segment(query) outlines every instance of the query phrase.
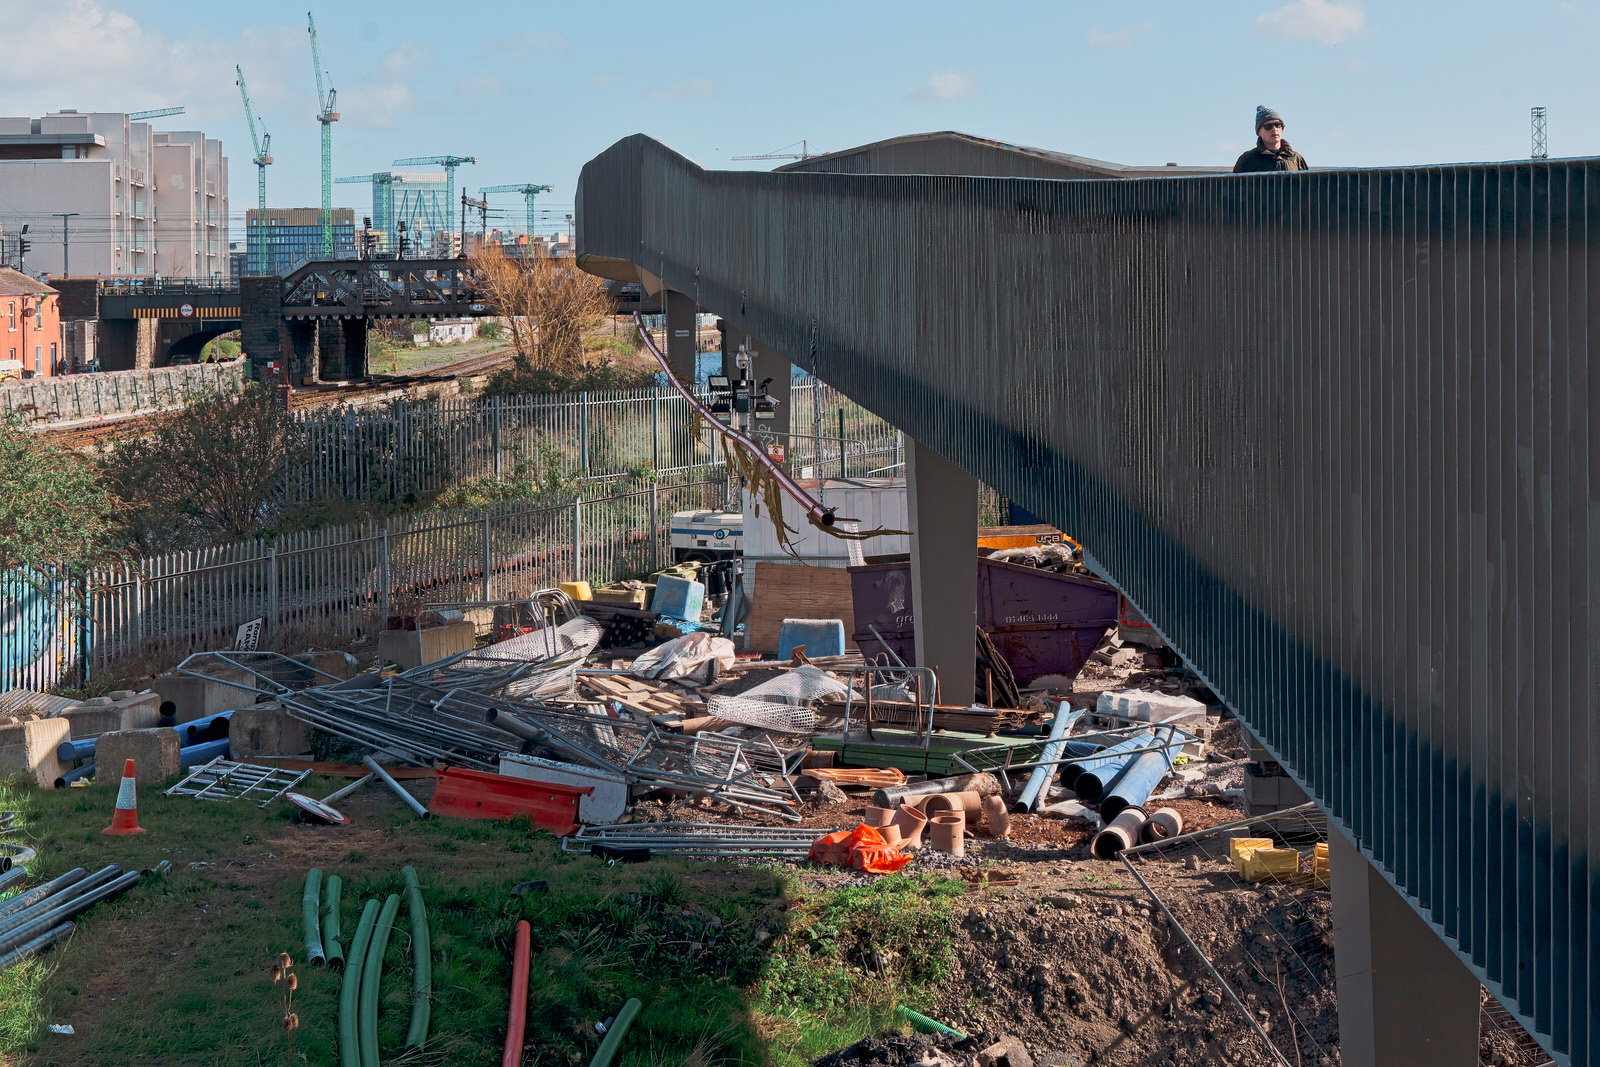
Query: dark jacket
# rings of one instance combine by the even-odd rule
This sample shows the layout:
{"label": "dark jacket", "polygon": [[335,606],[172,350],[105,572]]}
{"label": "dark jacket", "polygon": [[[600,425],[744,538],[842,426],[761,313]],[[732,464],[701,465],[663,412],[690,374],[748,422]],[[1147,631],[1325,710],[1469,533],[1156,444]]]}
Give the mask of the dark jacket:
{"label": "dark jacket", "polygon": [[1307,162],[1300,154],[1294,151],[1289,143],[1285,140],[1277,151],[1268,150],[1263,141],[1258,137],[1256,146],[1242,154],[1238,159],[1233,169],[1235,173],[1248,173],[1290,171],[1305,171],[1309,169]]}

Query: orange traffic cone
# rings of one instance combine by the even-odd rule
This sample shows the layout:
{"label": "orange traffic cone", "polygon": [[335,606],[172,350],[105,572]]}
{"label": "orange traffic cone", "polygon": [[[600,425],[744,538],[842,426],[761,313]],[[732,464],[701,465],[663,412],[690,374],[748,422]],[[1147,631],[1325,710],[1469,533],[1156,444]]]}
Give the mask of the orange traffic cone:
{"label": "orange traffic cone", "polygon": [[135,759],[129,758],[125,760],[123,775],[121,780],[112,824],[101,833],[117,835],[141,833],[145,832],[138,824],[137,820]]}

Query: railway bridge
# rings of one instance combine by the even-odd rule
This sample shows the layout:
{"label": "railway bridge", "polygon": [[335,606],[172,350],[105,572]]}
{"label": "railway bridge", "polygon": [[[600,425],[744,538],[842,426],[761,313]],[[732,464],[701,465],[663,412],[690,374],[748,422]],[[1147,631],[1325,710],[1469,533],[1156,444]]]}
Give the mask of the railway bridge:
{"label": "railway bridge", "polygon": [[1575,160],[1257,175],[1071,173],[1036,154],[971,139],[873,148],[773,172],[710,172],[642,134],[621,141],[585,165],[576,198],[579,266],[660,295],[670,316],[709,310],[774,361],[803,366],[907,433],[920,659],[955,680],[971,668],[977,478],[1069,532],[1329,816],[1343,1064],[1476,1063],[1480,980],[1562,1064],[1600,1067],[1600,821],[1594,705],[1600,633],[1600,431],[1600,376],[1591,317],[1600,276],[1600,160]]}
{"label": "railway bridge", "polygon": [[102,367],[112,370],[163,364],[178,356],[197,353],[206,342],[223,333],[241,330],[244,350],[259,375],[276,371],[297,382],[308,375],[328,380],[366,377],[367,332],[374,319],[469,317],[490,314],[470,280],[467,260],[457,259],[311,261],[286,277],[251,275],[230,286],[174,279],[64,279],[53,283],[61,292],[64,321],[97,321],[97,345]]}

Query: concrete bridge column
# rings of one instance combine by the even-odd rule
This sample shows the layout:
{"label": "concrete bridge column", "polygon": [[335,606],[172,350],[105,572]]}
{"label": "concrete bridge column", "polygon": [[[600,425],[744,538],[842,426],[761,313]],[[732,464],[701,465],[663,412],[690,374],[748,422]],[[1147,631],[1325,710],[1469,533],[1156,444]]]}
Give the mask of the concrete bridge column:
{"label": "concrete bridge column", "polygon": [[138,319],[107,319],[100,322],[97,329],[97,353],[102,370],[132,370],[137,366],[138,331]]}
{"label": "concrete bridge column", "polygon": [[287,320],[281,332],[285,349],[282,355],[283,370],[286,380],[293,383],[302,381],[304,376],[315,373],[318,354],[318,323],[313,320]]}
{"label": "concrete bridge column", "polygon": [[327,319],[318,322],[318,359],[314,370],[308,368],[307,373],[321,380],[340,380],[347,377],[346,368],[345,337],[341,320]]}
{"label": "concrete bridge column", "polygon": [[344,364],[344,373],[347,379],[360,379],[368,376],[368,337],[370,322],[364,318],[350,318],[342,320]]}
{"label": "concrete bridge column", "polygon": [[667,290],[662,295],[666,324],[666,343],[664,351],[673,373],[684,381],[692,384],[695,380],[698,335],[697,326],[698,307],[690,297],[678,292]]}
{"label": "concrete bridge column", "polygon": [[242,321],[241,328],[241,342],[244,353],[253,366],[257,376],[261,376],[267,362],[281,357],[283,326],[281,315],[281,279],[275,276],[253,276],[240,279]]}
{"label": "concrete bridge column", "polygon": [[978,483],[975,477],[915,440],[908,440],[906,452],[911,538],[912,601],[914,606],[916,664],[938,670],[941,703],[966,707],[975,698],[976,670]]}
{"label": "concrete bridge column", "polygon": [[1341,1065],[1345,1067],[1408,1067],[1425,1064],[1447,1067],[1474,1067],[1479,1061],[1480,983],[1454,952],[1341,830],[1330,825],[1329,844]]}

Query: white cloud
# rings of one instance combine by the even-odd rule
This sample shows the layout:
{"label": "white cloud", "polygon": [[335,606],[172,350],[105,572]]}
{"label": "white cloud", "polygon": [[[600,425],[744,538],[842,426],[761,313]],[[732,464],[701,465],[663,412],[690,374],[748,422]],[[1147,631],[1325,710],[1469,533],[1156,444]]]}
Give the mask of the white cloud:
{"label": "white cloud", "polygon": [[1329,45],[1335,45],[1362,31],[1366,25],[1364,7],[1360,0],[1294,0],[1276,10],[1261,14],[1256,21],[1257,32],[1269,37],[1290,40],[1309,40]]}
{"label": "white cloud", "polygon": [[933,71],[926,84],[906,93],[906,99],[921,103],[946,102],[972,97],[981,92],[982,88],[975,69],[966,71],[950,70]]}
{"label": "white cloud", "polygon": [[339,91],[338,104],[342,120],[366,126],[387,127],[411,114],[417,102],[417,96],[406,83],[398,79],[384,78]]}
{"label": "white cloud", "polygon": [[430,67],[434,61],[432,55],[408,39],[384,55],[380,65],[383,72],[391,77],[400,77]]}
{"label": "white cloud", "polygon": [[703,77],[686,81],[673,83],[652,89],[649,94],[652,99],[673,102],[686,102],[712,99],[717,95],[719,86],[715,80]]}
{"label": "white cloud", "polygon": [[1095,47],[1127,47],[1153,30],[1155,23],[1149,19],[1117,30],[1111,31],[1098,27],[1090,30],[1087,35],[1088,44]]}

